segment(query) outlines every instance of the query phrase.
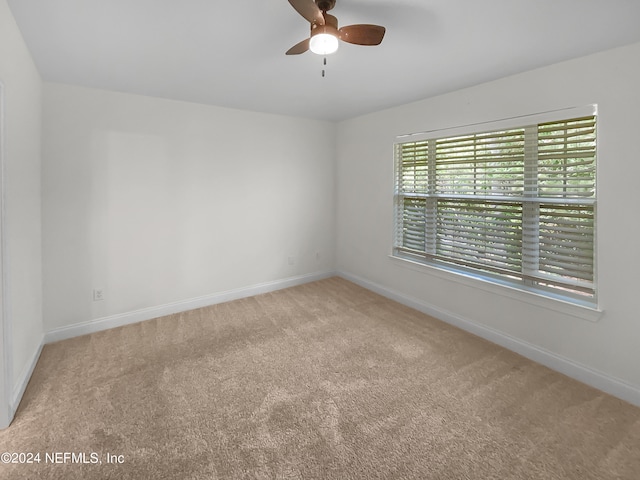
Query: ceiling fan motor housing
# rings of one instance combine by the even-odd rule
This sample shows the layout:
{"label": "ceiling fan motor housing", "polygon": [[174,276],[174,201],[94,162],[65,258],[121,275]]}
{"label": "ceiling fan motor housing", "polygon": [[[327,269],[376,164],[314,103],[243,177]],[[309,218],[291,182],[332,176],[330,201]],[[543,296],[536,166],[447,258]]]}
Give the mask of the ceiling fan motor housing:
{"label": "ceiling fan motor housing", "polygon": [[325,12],[330,10],[335,6],[336,0],[315,0],[315,2],[318,7],[321,11]]}
{"label": "ceiling fan motor housing", "polygon": [[321,33],[328,33],[338,37],[338,21],[336,17],[329,14],[324,14],[325,24],[323,25],[311,24],[311,36]]}

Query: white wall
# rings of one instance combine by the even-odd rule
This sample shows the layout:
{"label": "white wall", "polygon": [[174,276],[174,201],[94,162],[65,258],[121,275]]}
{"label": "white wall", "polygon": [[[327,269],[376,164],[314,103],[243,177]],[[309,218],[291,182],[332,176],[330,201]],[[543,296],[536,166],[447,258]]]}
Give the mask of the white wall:
{"label": "white wall", "polygon": [[[332,270],[334,262],[334,205],[335,139],[334,124],[55,84],[45,84],[43,132],[43,225],[45,329],[49,331],[84,322],[293,277]],[[104,288],[104,301],[93,302],[91,290]]]}
{"label": "white wall", "polygon": [[9,372],[9,391],[15,408],[39,352],[43,334],[42,315],[41,236],[41,195],[40,191],[41,155],[40,151],[42,82],[5,0],[0,0],[0,81],[3,85],[4,99],[4,209],[5,213],[4,226],[5,297],[3,298],[6,330],[12,345]]}
{"label": "white wall", "polygon": [[[337,204],[337,267],[349,276],[422,305],[477,332],[496,333],[492,338],[522,346],[527,353],[539,352],[564,364],[607,377],[633,395],[640,393],[640,313],[638,301],[640,263],[637,182],[640,177],[640,158],[637,145],[640,105],[640,43],[559,64],[343,122],[338,125]],[[410,267],[400,261],[389,258],[392,242],[393,142],[396,135],[483,122],[593,103],[599,106],[598,209],[597,224],[599,297],[603,315],[595,322],[574,315],[571,309],[557,311],[550,302],[540,302],[533,296],[511,294],[506,289],[492,288],[478,282],[458,282],[455,276],[436,273],[433,269]]]}

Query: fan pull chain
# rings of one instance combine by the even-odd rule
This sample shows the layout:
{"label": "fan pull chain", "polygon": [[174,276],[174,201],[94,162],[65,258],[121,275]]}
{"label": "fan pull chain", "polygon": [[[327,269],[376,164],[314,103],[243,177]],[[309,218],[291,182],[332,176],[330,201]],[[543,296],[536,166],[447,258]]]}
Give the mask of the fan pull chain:
{"label": "fan pull chain", "polygon": [[[327,66],[326,65],[327,63],[327,60],[325,56],[323,60],[323,65]],[[322,72],[322,77],[325,77],[325,70],[323,67]]]}

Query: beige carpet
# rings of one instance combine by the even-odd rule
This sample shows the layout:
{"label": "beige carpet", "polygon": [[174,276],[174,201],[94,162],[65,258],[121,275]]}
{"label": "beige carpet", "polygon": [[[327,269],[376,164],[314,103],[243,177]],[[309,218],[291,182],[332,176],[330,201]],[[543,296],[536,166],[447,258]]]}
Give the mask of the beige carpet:
{"label": "beige carpet", "polygon": [[46,346],[11,427],[0,433],[0,452],[40,452],[41,464],[0,464],[0,479],[107,479],[627,479],[640,479],[640,409],[341,279],[333,278],[310,284],[64,341]]}

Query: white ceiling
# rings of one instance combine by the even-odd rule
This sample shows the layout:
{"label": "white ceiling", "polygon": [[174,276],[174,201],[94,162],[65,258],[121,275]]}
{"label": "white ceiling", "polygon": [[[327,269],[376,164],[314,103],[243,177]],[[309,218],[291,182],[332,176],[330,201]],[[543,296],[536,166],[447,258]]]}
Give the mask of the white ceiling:
{"label": "white ceiling", "polygon": [[309,35],[309,24],[284,0],[16,0],[7,0],[44,80],[257,111],[332,120],[339,120],[469,86],[552,63],[635,42],[640,41],[640,0],[339,0],[331,13],[337,17],[341,26],[357,23],[381,24],[388,29],[382,45],[373,48],[342,43],[338,52],[328,57],[325,68],[321,58],[309,52],[298,56],[285,56],[284,51]]}

